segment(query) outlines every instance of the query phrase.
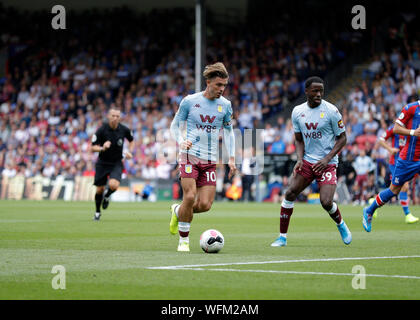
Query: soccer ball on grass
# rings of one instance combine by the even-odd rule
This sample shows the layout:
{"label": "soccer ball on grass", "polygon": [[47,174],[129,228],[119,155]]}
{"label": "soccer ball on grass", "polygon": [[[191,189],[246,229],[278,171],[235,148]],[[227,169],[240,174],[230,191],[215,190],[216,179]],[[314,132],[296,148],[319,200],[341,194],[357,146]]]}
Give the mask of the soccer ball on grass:
{"label": "soccer ball on grass", "polygon": [[223,248],[224,244],[224,238],[221,232],[218,231],[214,229],[209,229],[211,230],[207,230],[201,234],[200,239],[200,245],[204,252],[209,253],[216,253],[218,252]]}

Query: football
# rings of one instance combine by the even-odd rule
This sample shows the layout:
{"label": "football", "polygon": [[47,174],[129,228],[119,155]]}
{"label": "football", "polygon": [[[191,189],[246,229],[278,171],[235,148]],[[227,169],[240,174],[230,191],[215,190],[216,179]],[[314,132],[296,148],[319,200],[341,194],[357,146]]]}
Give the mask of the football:
{"label": "football", "polygon": [[224,238],[221,232],[218,231],[213,229],[211,229],[202,233],[200,237],[200,245],[204,252],[209,253],[216,253],[220,251],[223,248],[224,244]]}

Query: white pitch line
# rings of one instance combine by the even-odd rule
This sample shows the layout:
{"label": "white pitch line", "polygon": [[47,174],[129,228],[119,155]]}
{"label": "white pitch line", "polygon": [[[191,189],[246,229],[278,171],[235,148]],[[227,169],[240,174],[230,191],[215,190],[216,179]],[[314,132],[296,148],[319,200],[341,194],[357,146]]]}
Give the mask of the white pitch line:
{"label": "white pitch line", "polygon": [[267,261],[245,262],[222,263],[210,264],[185,265],[171,266],[147,267],[145,269],[160,269],[164,270],[169,269],[190,268],[201,267],[224,266],[239,265],[247,265],[270,264],[294,263],[307,262],[317,262],[340,261],[363,260],[388,259],[399,259],[416,258],[420,258],[420,255],[415,255],[411,256],[396,256],[374,257],[352,257],[336,258],[314,259],[289,260]]}
{"label": "white pitch line", "polygon": [[[242,272],[265,273],[269,273],[292,274],[316,275],[323,275],[346,276],[354,276],[357,274],[351,273],[342,273],[320,272],[314,272],[294,271],[290,271],[268,270],[251,270],[235,269],[209,268],[211,269],[205,268],[190,268],[184,267],[186,268],[175,268],[178,270],[182,270],[205,271],[214,271],[237,272]],[[415,279],[419,279],[420,281],[420,276],[393,275],[368,274],[367,274],[363,276],[374,277],[392,278]]]}

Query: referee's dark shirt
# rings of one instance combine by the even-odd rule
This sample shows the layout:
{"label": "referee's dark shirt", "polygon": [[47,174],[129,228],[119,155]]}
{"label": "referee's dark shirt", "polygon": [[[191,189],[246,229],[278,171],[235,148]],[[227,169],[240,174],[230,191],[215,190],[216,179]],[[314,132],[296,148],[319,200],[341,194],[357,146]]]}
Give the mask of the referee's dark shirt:
{"label": "referee's dark shirt", "polygon": [[97,145],[102,146],[107,141],[111,141],[111,147],[104,151],[99,152],[99,156],[98,163],[109,164],[114,164],[122,159],[123,146],[125,137],[129,142],[133,141],[133,136],[129,128],[124,125],[120,123],[114,131],[107,122],[100,127],[92,137],[92,145]]}

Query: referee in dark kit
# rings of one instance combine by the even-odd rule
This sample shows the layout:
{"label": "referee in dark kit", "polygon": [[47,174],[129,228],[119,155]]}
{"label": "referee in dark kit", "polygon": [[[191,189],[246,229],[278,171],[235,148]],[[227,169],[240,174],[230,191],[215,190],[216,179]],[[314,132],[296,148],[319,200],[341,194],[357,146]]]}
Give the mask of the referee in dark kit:
{"label": "referee in dark kit", "polygon": [[[91,152],[99,152],[99,156],[96,165],[94,184],[97,187],[95,196],[96,210],[94,220],[99,220],[101,215],[101,203],[104,210],[108,207],[111,194],[117,190],[120,184],[123,167],[122,158],[124,157],[131,160],[134,146],[133,135],[129,128],[120,123],[121,113],[119,108],[111,107],[107,115],[108,122],[103,124],[92,137],[92,141]],[[125,137],[129,142],[129,151],[123,155],[123,146]],[[108,180],[108,187],[106,187]]]}

